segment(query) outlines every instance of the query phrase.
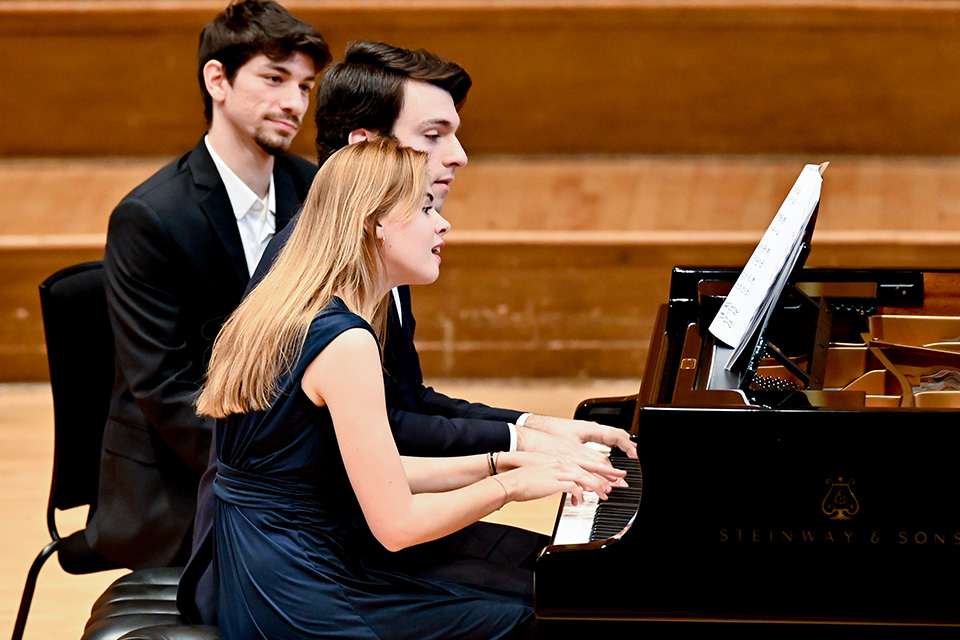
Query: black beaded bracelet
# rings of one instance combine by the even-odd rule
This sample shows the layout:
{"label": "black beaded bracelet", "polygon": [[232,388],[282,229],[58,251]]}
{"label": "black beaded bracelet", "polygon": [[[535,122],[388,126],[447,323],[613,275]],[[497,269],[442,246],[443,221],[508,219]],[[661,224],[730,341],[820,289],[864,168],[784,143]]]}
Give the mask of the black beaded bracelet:
{"label": "black beaded bracelet", "polygon": [[489,452],[487,458],[489,475],[494,476],[492,475],[497,475],[497,471],[494,458],[494,452]]}

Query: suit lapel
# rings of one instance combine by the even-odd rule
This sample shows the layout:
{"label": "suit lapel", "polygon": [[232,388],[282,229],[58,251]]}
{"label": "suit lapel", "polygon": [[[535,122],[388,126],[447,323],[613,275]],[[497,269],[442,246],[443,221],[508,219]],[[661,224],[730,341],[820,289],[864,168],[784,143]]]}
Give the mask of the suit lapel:
{"label": "suit lapel", "polygon": [[205,143],[202,139],[190,155],[188,162],[195,184],[201,194],[199,204],[215,231],[224,249],[229,257],[242,286],[246,286],[249,276],[244,252],[235,216],[226,191],[215,165],[206,147]]}
{"label": "suit lapel", "polygon": [[415,326],[415,319],[412,313],[410,286],[404,285],[398,288],[401,307],[402,321],[402,325],[410,337],[409,339],[412,343]]}
{"label": "suit lapel", "polygon": [[303,203],[291,173],[287,171],[286,163],[282,156],[275,160],[274,179],[276,206],[276,223],[275,228],[277,232],[283,229],[292,217],[295,210]]}

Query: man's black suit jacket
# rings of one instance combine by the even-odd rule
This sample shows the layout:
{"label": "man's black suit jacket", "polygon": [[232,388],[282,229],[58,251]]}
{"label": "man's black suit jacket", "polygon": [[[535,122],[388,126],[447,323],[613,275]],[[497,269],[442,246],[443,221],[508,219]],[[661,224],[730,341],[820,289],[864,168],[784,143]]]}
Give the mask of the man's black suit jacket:
{"label": "man's black suit jacket", "polygon": [[388,314],[387,333],[383,347],[384,353],[385,386],[390,424],[400,452],[405,455],[420,456],[454,456],[508,450],[510,441],[506,423],[515,423],[521,412],[495,408],[448,397],[424,385],[418,354],[414,345],[416,321],[412,313],[409,286],[398,288],[402,318],[397,313],[392,295]]}
{"label": "man's black suit jacket", "polygon": [[[98,505],[86,530],[88,541],[97,552],[118,565],[133,568],[168,565],[189,552],[189,537],[195,513],[198,481],[207,466],[213,422],[197,416],[193,406],[214,340],[224,320],[239,303],[249,280],[242,244],[229,197],[203,140],[190,152],[165,167],[125,197],[111,215],[106,245],[104,277],[116,352],[116,379],[103,439]],[[315,165],[294,156],[279,156],[275,162],[276,227],[283,228],[303,201],[316,172]]]}

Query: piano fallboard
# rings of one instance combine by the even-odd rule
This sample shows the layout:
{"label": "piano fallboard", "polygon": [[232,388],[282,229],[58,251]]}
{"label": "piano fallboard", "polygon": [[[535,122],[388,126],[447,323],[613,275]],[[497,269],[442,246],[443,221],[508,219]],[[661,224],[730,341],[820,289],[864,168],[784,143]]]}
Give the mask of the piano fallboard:
{"label": "piano fallboard", "polygon": [[[537,558],[534,605],[540,618],[673,620],[932,625],[960,625],[960,586],[954,578],[960,568],[960,467],[958,463],[960,410],[948,409],[850,407],[850,402],[783,409],[721,406],[690,406],[662,400],[675,394],[686,325],[700,310],[687,299],[681,306],[686,317],[661,317],[646,373],[630,427],[637,442],[644,489],[631,526],[619,536],[587,544],[551,545]],[[601,400],[583,403],[577,415],[625,426],[623,399],[614,411]]]}

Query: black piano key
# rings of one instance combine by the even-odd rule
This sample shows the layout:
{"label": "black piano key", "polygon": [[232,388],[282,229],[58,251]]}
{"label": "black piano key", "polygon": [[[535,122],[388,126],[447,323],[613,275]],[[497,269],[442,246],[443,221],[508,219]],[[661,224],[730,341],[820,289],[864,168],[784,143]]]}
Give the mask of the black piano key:
{"label": "black piano key", "polygon": [[611,494],[610,499],[602,502],[598,505],[591,528],[590,539],[592,541],[605,539],[619,534],[630,522],[636,512],[641,492],[637,489],[616,488]]}
{"label": "black piano key", "polygon": [[597,513],[624,511],[636,511],[636,501],[629,501],[631,502],[624,501],[622,502],[609,501],[602,503],[603,509],[598,506]]}
{"label": "black piano key", "polygon": [[622,509],[598,511],[595,515],[594,520],[606,518],[607,519],[615,519],[628,520],[636,510],[635,508],[631,510]]}
{"label": "black piano key", "polygon": [[611,511],[606,511],[602,513],[597,513],[594,518],[594,522],[622,522],[625,526],[633,516],[636,510],[634,509],[629,511],[625,510]]}

